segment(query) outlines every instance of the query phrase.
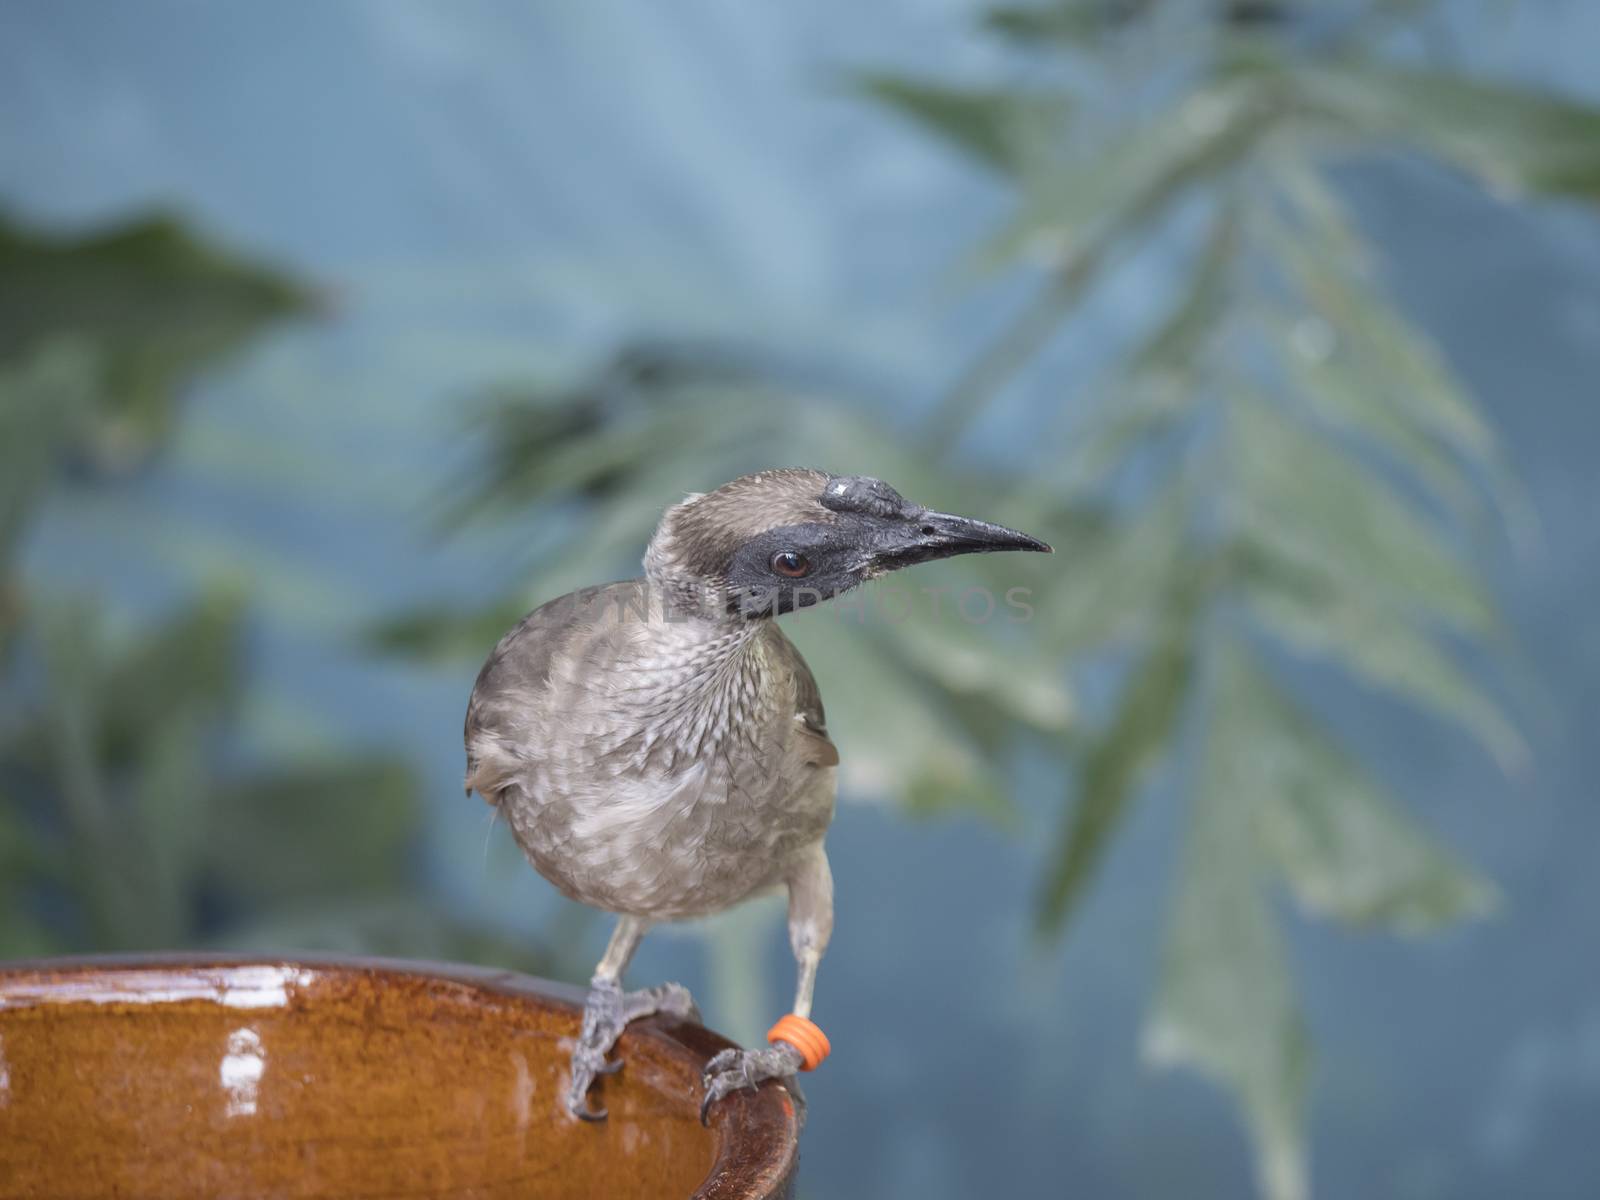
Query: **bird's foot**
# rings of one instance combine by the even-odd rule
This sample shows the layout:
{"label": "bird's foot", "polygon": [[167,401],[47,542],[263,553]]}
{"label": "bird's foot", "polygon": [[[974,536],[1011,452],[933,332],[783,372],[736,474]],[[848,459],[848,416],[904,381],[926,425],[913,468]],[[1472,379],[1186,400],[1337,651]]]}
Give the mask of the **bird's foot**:
{"label": "bird's foot", "polygon": [[592,1110],[587,1107],[587,1094],[597,1076],[613,1074],[622,1068],[621,1061],[607,1063],[606,1057],[628,1024],[639,1018],[660,1013],[670,1014],[688,1020],[699,1020],[699,1013],[688,990],[675,982],[624,994],[617,982],[605,980],[592,981],[585,1004],[580,1035],[572,1051],[569,1088],[566,1100],[567,1109],[574,1116],[584,1120],[601,1121],[609,1115],[604,1107]]}
{"label": "bird's foot", "polygon": [[701,1122],[707,1124],[710,1107],[718,1100],[740,1088],[754,1088],[767,1079],[782,1079],[795,1099],[803,1123],[805,1102],[795,1077],[804,1064],[804,1055],[787,1041],[777,1040],[767,1047],[755,1050],[732,1048],[720,1052],[707,1063],[703,1075],[705,1091],[701,1106]]}

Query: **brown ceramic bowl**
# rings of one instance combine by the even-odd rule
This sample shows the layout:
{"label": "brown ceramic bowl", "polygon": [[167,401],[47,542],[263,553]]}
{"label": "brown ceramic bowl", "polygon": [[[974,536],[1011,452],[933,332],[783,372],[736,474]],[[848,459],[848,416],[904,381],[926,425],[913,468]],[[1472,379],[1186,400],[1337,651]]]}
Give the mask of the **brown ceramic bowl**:
{"label": "brown ceramic bowl", "polygon": [[665,1018],[638,1022],[618,1043],[624,1070],[597,1083],[595,1099],[611,1111],[605,1123],[576,1122],[562,1111],[568,1049],[578,1027],[581,992],[514,974],[454,966],[360,959],[304,961],[172,958],[75,960],[0,965],[0,1197],[146,1198],[219,1197],[476,1197],[497,1200],[647,1198],[750,1200],[790,1196],[796,1162],[797,1114],[788,1091],[774,1082],[718,1103],[709,1130],[699,1124],[700,1070],[709,1056],[730,1043],[698,1026]]}

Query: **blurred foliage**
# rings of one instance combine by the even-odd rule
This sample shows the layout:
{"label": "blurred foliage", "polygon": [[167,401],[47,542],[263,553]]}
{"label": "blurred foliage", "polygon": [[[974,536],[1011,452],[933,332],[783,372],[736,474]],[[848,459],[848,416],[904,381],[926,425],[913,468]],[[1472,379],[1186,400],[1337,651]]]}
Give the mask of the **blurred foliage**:
{"label": "blurred foliage", "polygon": [[[1273,907],[1279,888],[1310,914],[1365,928],[1421,934],[1491,909],[1495,889],[1435,841],[1285,685],[1286,665],[1305,659],[1460,727],[1508,770],[1526,753],[1486,674],[1507,640],[1477,563],[1491,536],[1516,538],[1527,516],[1493,434],[1438,352],[1386,295],[1369,243],[1344,205],[1341,166],[1401,158],[1442,166],[1500,195],[1600,200],[1600,112],[1526,88],[1419,64],[1411,50],[1434,16],[1427,2],[1383,0],[1337,8],[1307,3],[1063,0],[990,11],[984,26],[1016,51],[1020,69],[1000,84],[870,73],[857,78],[863,96],[942,140],[1010,190],[1012,214],[974,256],[977,267],[1024,275],[1038,294],[915,430],[891,425],[870,407],[767,361],[692,347],[633,345],[582,380],[527,384],[491,398],[483,413],[480,460],[462,488],[455,517],[544,512],[551,543],[536,581],[474,612],[402,613],[378,633],[391,648],[474,657],[532,604],[605,576],[645,541],[664,500],[762,466],[795,462],[882,476],[923,502],[990,515],[1054,541],[1056,560],[950,563],[966,582],[1034,586],[1035,621],[975,627],[926,610],[902,621],[802,614],[791,623],[825,690],[850,792],[892,797],[922,812],[975,806],[1016,822],[998,752],[1024,738],[1055,749],[1072,785],[1039,908],[1041,929],[1056,932],[1073,917],[1134,802],[1164,768],[1186,800],[1189,837],[1145,1048],[1152,1062],[1192,1065],[1235,1093],[1255,1138],[1261,1189],[1274,1200],[1297,1200],[1309,1191],[1302,1112],[1311,1052]],[[1152,245],[1178,262],[1171,303],[1065,409],[1058,436],[1019,466],[954,453],[997,393],[1032,365],[1081,305]],[[1110,704],[1074,709],[1074,680],[1114,679]]]}
{"label": "blurred foliage", "polygon": [[[487,399],[479,414],[480,458],[463,480],[450,512],[455,519],[547,512],[542,526],[554,543],[540,555],[537,577],[471,612],[442,607],[398,614],[375,631],[379,646],[414,655],[477,658],[534,604],[618,573],[637,573],[637,557],[668,499],[774,463],[819,463],[835,470],[879,474],[925,503],[964,503],[1000,520],[1015,509],[996,484],[950,475],[867,413],[829,400],[824,392],[758,358],[722,351],[641,343],[624,349],[575,387],[558,383],[507,388]],[[827,691],[830,728],[841,749],[845,786],[860,794],[894,795],[925,811],[977,805],[1003,816],[1011,809],[1001,753],[1020,729],[1059,734],[1069,722],[1070,695],[1058,667],[1030,653],[1021,623],[999,608],[992,624],[922,620],[931,604],[909,586],[916,613],[906,620],[882,619],[898,613],[891,580],[866,589],[866,595],[797,615],[787,625],[820,679],[850,677],[852,687]],[[1042,575],[1031,563],[1005,571],[979,558],[967,561],[966,586],[986,579],[996,597]],[[952,585],[941,599],[947,616],[955,613],[962,585]],[[1079,524],[1100,527],[1085,514]]]}
{"label": "blurred foliage", "polygon": [[[1375,3],[1338,12],[1306,4],[1059,3],[993,11],[988,25],[1061,83],[1054,133],[1037,128],[1051,98],[1034,75],[1023,104],[988,101],[982,132],[967,88],[877,74],[863,89],[1009,183],[1014,214],[979,254],[983,265],[1041,274],[1036,301],[944,399],[937,422],[940,446],[952,446],[990,397],[1033,359],[1086,297],[1143,244],[1181,245],[1187,268],[1171,303],[1092,388],[1090,415],[1071,426],[1064,455],[1065,500],[1122,498],[1127,517],[1099,554],[1074,564],[1140,633],[1120,642],[1121,694],[1075,755],[1078,788],[1043,895],[1042,923],[1053,930],[1069,920],[1129,805],[1157,765],[1168,761],[1188,799],[1189,841],[1145,1051],[1154,1062],[1194,1065],[1236,1092],[1256,1139],[1261,1189],[1276,1200],[1308,1194],[1301,1112],[1310,1051],[1273,915],[1272,890],[1280,885],[1308,912],[1356,925],[1420,933],[1489,909],[1494,890],[1434,842],[1275,678],[1289,658],[1314,659],[1467,730],[1507,769],[1524,757],[1519,734],[1460,650],[1503,647],[1505,635],[1474,559],[1488,530],[1522,528],[1520,499],[1491,432],[1438,353],[1384,294],[1368,243],[1345,209],[1337,174],[1342,165],[1396,154],[1447,166],[1500,195],[1599,200],[1600,112],[1530,90],[1416,64],[1402,39],[1431,20],[1429,4]],[[1079,635],[1055,644],[1076,655],[1112,643]]]}
{"label": "blurred foliage", "polygon": [[22,228],[0,214],[0,363],[18,364],[52,343],[71,338],[94,354],[97,364],[92,409],[70,427],[70,440],[52,447],[101,469],[135,466],[169,435],[177,415],[184,383],[198,371],[236,351],[266,323],[306,308],[312,297],[287,277],[232,257],[188,235],[175,218],[163,215],[139,219],[85,236],[48,237]]}
{"label": "blurred foliage", "polygon": [[279,275],[199,242],[171,218],[158,216],[81,237],[42,237],[0,222],[0,734],[0,956],[167,948],[228,942],[232,948],[407,951],[535,965],[526,946],[508,946],[481,930],[459,928],[411,901],[412,854],[421,817],[411,769],[384,752],[263,762],[240,718],[248,615],[242,595],[215,585],[152,622],[128,629],[123,614],[39,590],[21,576],[18,561],[26,530],[54,489],[75,489],[95,503],[117,506],[126,473],[163,447],[181,418],[184,384],[278,320],[304,310],[308,293]]}
{"label": "blurred foliage", "polygon": [[[888,798],[919,814],[975,810],[1023,829],[1008,770],[1019,744],[1054,756],[1062,782],[1058,835],[1039,889],[1042,931],[1068,926],[1138,799],[1162,777],[1182,796],[1189,833],[1144,1047],[1150,1060],[1200,1069],[1235,1094],[1255,1138],[1262,1191],[1291,1200],[1308,1193],[1302,1112],[1312,1049],[1279,931],[1279,895],[1313,916],[1386,932],[1425,933],[1491,909],[1495,890],[1422,828],[1289,684],[1317,665],[1462,728],[1507,768],[1526,753],[1490,674],[1506,639],[1479,564],[1488,538],[1519,535],[1528,518],[1493,433],[1442,357],[1385,292],[1373,249],[1346,207],[1341,167],[1396,159],[1442,167],[1500,197],[1600,201],[1600,112],[1538,91],[1420,62],[1414,50],[1434,19],[1428,0],[1367,0],[1337,7],[1285,0],[1058,0],[992,9],[982,22],[1016,70],[982,81],[865,73],[854,80],[864,100],[961,154],[1010,197],[1009,216],[970,260],[1037,293],[931,411],[911,423],[762,353],[638,340],[575,378],[519,381],[486,398],[473,434],[479,453],[450,499],[447,521],[536,521],[536,561],[474,611],[446,607],[394,614],[373,635],[386,650],[475,661],[529,607],[573,588],[628,572],[667,500],[765,466],[800,463],[885,477],[917,500],[1039,532],[1058,555],[962,559],[788,620],[824,688],[849,795]],[[419,817],[410,771],[383,752],[279,762],[262,752],[241,712],[251,614],[240,595],[218,585],[150,621],[42,592],[18,567],[28,530],[54,494],[115,507],[128,476],[172,439],[189,382],[313,300],[300,284],[202,243],[171,217],[151,217],[90,235],[48,235],[0,223],[0,955],[201,944],[422,953],[536,967],[526,948],[443,919],[409,890]],[[1089,302],[1156,255],[1173,266],[1170,299],[1087,383],[1050,381],[1063,413],[1004,462],[967,452],[967,435]],[[1029,589],[1030,621],[1004,607],[980,623],[959,606],[974,585]]]}

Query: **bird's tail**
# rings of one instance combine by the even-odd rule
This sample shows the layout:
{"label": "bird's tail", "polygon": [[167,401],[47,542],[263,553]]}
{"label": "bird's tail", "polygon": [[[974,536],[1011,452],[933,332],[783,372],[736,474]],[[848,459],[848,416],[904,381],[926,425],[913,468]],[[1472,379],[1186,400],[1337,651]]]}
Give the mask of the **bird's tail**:
{"label": "bird's tail", "polygon": [[467,768],[463,783],[468,796],[475,791],[492,807],[502,807],[508,790],[525,788],[525,777],[528,765],[525,759],[507,750],[502,741],[494,736],[480,733],[477,737],[469,737],[466,748]]}
{"label": "bird's tail", "polygon": [[498,808],[504,781],[493,777],[491,772],[486,771],[476,755],[468,758],[467,770],[464,779],[464,792],[469,798],[475,790],[484,801],[493,808]]}

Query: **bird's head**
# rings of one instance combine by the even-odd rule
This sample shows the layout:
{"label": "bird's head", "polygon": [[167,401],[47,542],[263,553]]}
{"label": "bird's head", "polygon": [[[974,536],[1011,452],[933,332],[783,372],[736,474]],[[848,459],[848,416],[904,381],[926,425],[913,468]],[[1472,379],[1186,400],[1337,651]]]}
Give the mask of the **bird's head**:
{"label": "bird's head", "polygon": [[677,604],[708,615],[755,619],[789,612],[831,598],[888,571],[954,555],[1011,550],[1050,552],[1049,545],[1028,535],[987,522],[929,510],[911,502],[881,480],[863,476],[836,476],[814,470],[785,467],[743,476],[711,492],[692,495],[666,511],[644,557],[647,576]]}

